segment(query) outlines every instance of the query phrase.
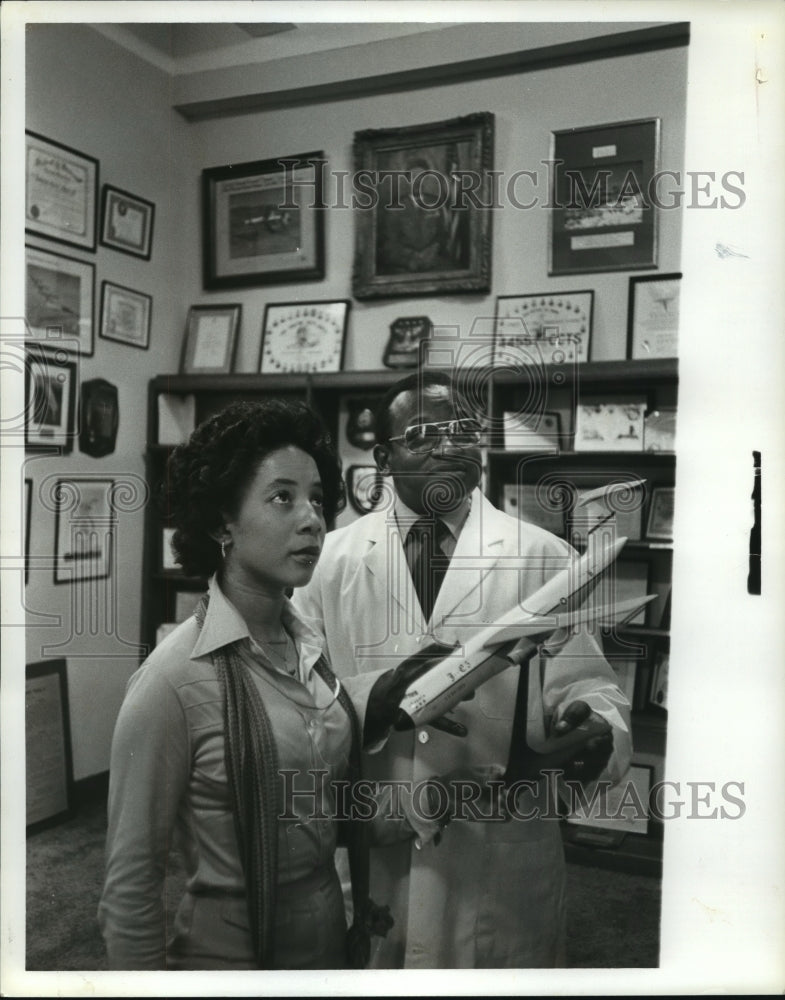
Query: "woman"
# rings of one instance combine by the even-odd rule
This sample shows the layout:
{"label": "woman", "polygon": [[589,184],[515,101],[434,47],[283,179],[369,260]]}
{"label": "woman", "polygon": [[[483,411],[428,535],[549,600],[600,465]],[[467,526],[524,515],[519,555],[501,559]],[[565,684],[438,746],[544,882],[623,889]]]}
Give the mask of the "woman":
{"label": "woman", "polygon": [[[208,593],[193,615],[162,642],[132,678],[117,723],[112,747],[106,880],[98,914],[112,969],[173,969],[334,968],[346,965],[346,929],[342,892],[333,862],[337,829],[332,781],[346,776],[358,756],[358,722],[350,702],[321,656],[321,638],[293,611],[286,592],[309,581],[321,551],[326,524],[343,503],[343,485],[334,450],[318,418],[304,405],[275,401],[234,404],[204,423],[171,455],[167,497],[176,557],[187,574],[210,577]],[[163,894],[168,854],[177,834],[189,877],[167,945]]]}

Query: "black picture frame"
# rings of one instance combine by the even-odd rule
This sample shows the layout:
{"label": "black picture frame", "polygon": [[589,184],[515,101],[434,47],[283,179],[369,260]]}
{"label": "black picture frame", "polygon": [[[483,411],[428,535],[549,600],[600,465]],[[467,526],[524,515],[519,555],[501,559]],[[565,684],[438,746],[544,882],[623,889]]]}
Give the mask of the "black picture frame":
{"label": "black picture frame", "polygon": [[95,264],[28,244],[25,249],[26,315],[30,341],[58,350],[91,357],[94,351],[95,329],[94,319],[95,305]]}
{"label": "black picture frame", "polygon": [[[403,127],[363,130],[354,134],[355,180],[364,182],[355,207],[355,251],[352,288],[356,299],[485,292],[491,290],[492,246],[491,172],[493,168],[495,116],[486,111],[445,120]],[[472,198],[461,198],[458,177],[468,172],[482,179]],[[393,191],[384,180],[389,170],[402,181]]]}
{"label": "black picture frame", "polygon": [[25,714],[26,791],[26,830],[28,836],[66,820],[73,814],[73,790],[74,786],[66,659],[59,658],[26,665]]}
{"label": "black picture frame", "polygon": [[324,152],[318,151],[271,159],[206,168],[202,172],[203,285],[207,291],[319,280],[325,275],[323,180]]}
{"label": "black picture frame", "polygon": [[648,118],[559,130],[552,133],[550,160],[554,167],[551,179],[551,197],[548,269],[550,276],[651,268],[657,267],[659,212],[648,194],[659,165],[660,143],[660,118]]}
{"label": "black picture frame", "polygon": [[262,327],[258,371],[263,374],[296,373],[335,373],[343,370],[349,320],[352,304],[350,299],[269,302],[265,307]]}
{"label": "black picture frame", "polygon": [[[25,157],[25,230],[32,235],[94,253],[96,248],[99,161],[94,157],[27,129]],[[59,182],[64,175],[68,178],[67,186]]]}
{"label": "black picture frame", "polygon": [[149,350],[152,318],[153,299],[151,295],[127,287],[114,282],[103,280],[101,288],[101,307],[99,329],[99,337],[143,350]]}
{"label": "black picture frame", "polygon": [[104,184],[102,190],[100,243],[112,249],[146,260],[150,260],[152,252],[155,206],[153,202],[109,184]]}
{"label": "black picture frame", "polygon": [[72,451],[76,434],[76,403],[77,365],[63,352],[50,353],[32,344],[26,349],[25,379],[25,450],[30,451],[44,450],[67,454]]}
{"label": "black picture frame", "polygon": [[31,533],[33,480],[29,477],[25,477],[24,482],[24,581],[26,586],[29,581],[30,547]]}
{"label": "black picture frame", "polygon": [[[627,319],[627,359],[634,360],[657,358],[676,358],[678,354],[679,295],[682,272],[630,276],[629,283]],[[659,319],[654,313],[654,303],[650,302],[645,315],[643,305],[639,300],[641,293],[651,287],[650,298],[661,303],[663,311]]]}

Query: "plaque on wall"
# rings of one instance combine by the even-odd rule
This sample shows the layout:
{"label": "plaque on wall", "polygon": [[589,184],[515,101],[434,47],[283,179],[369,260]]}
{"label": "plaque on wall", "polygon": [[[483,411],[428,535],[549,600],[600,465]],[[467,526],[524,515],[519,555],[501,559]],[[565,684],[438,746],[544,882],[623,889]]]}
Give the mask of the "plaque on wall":
{"label": "plaque on wall", "polygon": [[390,336],[383,357],[383,364],[388,367],[396,369],[417,367],[419,356],[419,344],[430,336],[432,329],[432,323],[428,317],[403,317],[395,320],[390,327]]}

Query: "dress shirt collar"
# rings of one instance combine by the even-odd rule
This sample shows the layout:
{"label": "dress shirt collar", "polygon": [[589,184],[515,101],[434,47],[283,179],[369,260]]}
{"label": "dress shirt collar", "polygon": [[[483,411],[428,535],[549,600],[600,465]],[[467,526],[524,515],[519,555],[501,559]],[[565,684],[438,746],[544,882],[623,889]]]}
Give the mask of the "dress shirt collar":
{"label": "dress shirt collar", "polygon": [[[444,523],[456,543],[471,509],[472,499],[471,494],[454,510],[438,514],[438,520]],[[414,524],[423,516],[414,512],[396,495],[394,505],[394,510],[402,544],[405,544],[409,533]]]}
{"label": "dress shirt collar", "polygon": [[[191,659],[207,655],[232,643],[245,640],[251,649],[261,649],[251,637],[248,627],[240,613],[223,592],[214,574],[208,584],[209,602],[204,623],[191,655]],[[307,621],[298,615],[292,603],[285,597],[282,613],[282,623],[294,640],[298,652],[301,675],[309,673],[323,651],[323,640]]]}

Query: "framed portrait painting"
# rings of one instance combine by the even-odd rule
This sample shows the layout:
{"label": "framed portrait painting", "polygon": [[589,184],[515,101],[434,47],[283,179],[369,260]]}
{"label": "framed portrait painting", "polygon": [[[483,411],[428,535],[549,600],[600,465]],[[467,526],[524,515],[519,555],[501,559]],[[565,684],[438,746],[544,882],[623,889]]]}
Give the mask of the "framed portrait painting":
{"label": "framed portrait painting", "polygon": [[352,294],[358,299],[489,291],[491,286],[492,176],[494,145],[494,114],[482,111],[453,119],[408,127],[364,130],[354,134],[355,188],[355,257]]}
{"label": "framed portrait painting", "polygon": [[202,173],[203,246],[203,284],[205,289],[214,290],[320,279],[324,277],[324,217],[322,193],[323,152],[311,152],[289,157],[207,168]]}

